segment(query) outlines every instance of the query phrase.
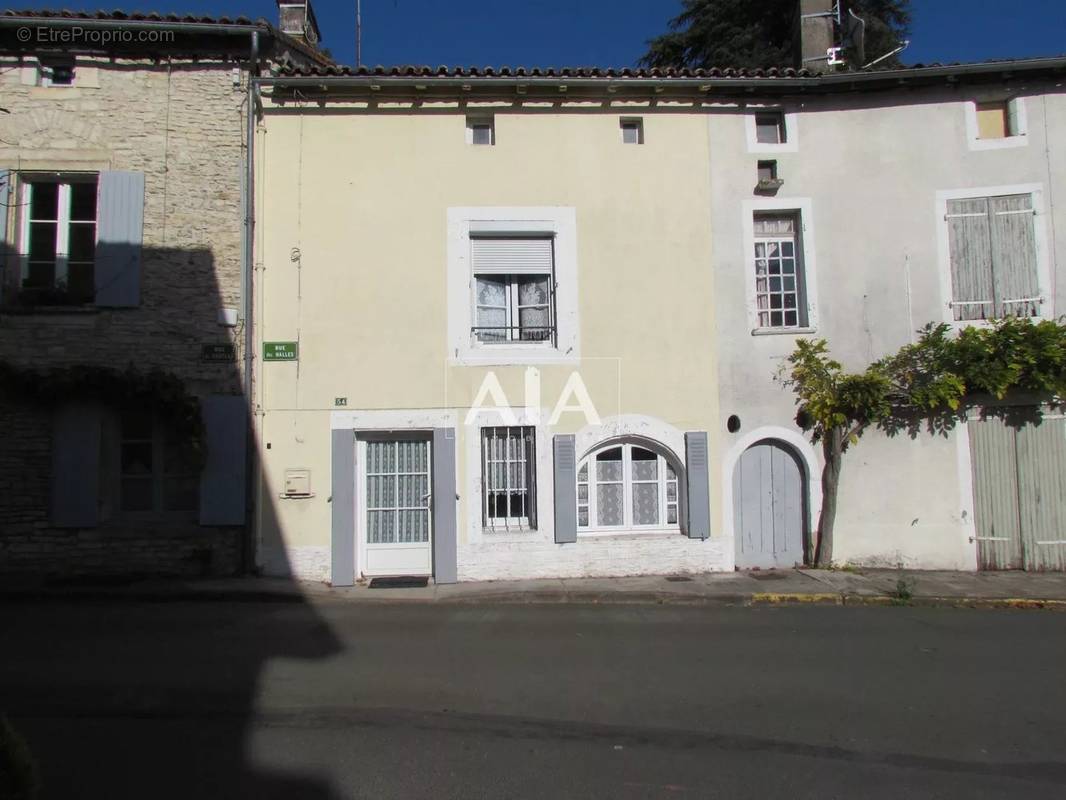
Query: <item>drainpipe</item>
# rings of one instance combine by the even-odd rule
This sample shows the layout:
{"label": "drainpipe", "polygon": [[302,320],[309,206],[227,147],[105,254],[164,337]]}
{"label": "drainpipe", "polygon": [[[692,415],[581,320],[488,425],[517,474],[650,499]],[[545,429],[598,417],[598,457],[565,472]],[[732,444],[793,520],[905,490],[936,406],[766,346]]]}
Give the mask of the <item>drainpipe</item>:
{"label": "drainpipe", "polygon": [[259,63],[259,32],[255,29],[251,33],[248,77],[246,135],[244,244],[242,270],[244,290],[242,315],[244,335],[244,385],[247,405],[248,443],[246,450],[246,522],[241,551],[241,571],[246,574],[253,570],[255,563],[254,541],[258,534],[258,516],[255,512],[257,491],[256,468],[257,464],[255,410],[253,387],[254,345],[253,320],[254,274],[254,146],[256,111],[257,76]]}

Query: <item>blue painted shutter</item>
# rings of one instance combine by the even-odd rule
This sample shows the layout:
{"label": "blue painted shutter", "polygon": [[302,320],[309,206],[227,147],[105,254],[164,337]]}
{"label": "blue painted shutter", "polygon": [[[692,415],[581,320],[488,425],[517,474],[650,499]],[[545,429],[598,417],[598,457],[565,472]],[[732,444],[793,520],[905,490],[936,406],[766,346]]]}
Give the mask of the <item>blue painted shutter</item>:
{"label": "blue painted shutter", "polygon": [[201,475],[200,498],[200,525],[244,525],[246,508],[247,419],[245,397],[238,395],[206,397],[202,402],[202,415],[205,428],[207,450],[205,463]]}
{"label": "blue painted shutter", "polygon": [[708,466],[708,439],[706,431],[685,433],[686,455],[686,484],[688,499],[687,532],[688,538],[707,539],[710,535],[709,475]]}
{"label": "blue painted shutter", "polygon": [[51,511],[52,522],[56,527],[71,528],[95,527],[98,523],[99,491],[99,467],[101,459],[101,416],[99,407],[73,404],[58,408],[53,417],[53,458],[52,462]]}
{"label": "blue painted shutter", "polygon": [[356,503],[355,435],[353,430],[334,429],[332,433],[331,450],[331,502],[332,516],[331,539],[331,585],[336,586],[352,586],[355,579],[355,525]]}
{"label": "blue painted shutter", "polygon": [[97,222],[98,238],[95,266],[96,305],[110,307],[137,307],[140,301],[144,197],[144,174],[132,172],[102,172],[99,177]]}
{"label": "blue painted shutter", "polygon": [[9,255],[15,250],[7,240],[8,222],[11,206],[10,195],[12,172],[7,169],[0,169],[0,295],[2,295],[4,288],[12,286],[12,279],[8,273]]}
{"label": "blue painted shutter", "polygon": [[455,428],[437,428],[433,430],[432,449],[432,501],[434,579],[437,584],[453,583],[457,581],[456,483],[455,456]]}
{"label": "blue painted shutter", "polygon": [[555,435],[554,440],[554,473],[555,541],[559,543],[573,543],[577,541],[576,444],[575,435]]}

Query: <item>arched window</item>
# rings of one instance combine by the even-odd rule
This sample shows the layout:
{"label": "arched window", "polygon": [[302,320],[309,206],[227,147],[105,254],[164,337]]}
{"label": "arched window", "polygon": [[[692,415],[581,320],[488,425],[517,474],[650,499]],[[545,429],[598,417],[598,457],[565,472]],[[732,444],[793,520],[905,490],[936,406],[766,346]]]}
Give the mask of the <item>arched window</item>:
{"label": "arched window", "polygon": [[614,444],[592,453],[581,463],[578,473],[578,529],[588,532],[607,531],[621,529],[658,529],[679,526],[679,484],[677,472],[669,460],[659,453],[635,444]]}

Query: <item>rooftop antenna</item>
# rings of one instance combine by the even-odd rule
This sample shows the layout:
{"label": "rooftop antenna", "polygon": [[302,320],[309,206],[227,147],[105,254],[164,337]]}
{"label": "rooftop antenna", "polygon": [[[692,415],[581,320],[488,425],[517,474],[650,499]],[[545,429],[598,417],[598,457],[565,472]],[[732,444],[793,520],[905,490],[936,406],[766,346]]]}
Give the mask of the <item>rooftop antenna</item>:
{"label": "rooftop antenna", "polygon": [[901,52],[909,46],[911,40],[904,40],[898,47],[863,66],[862,69],[866,69],[888,58]]}
{"label": "rooftop antenna", "polygon": [[361,0],[356,0],[356,48],[355,52],[356,68],[360,67],[362,63],[361,50],[362,29],[361,12]]}
{"label": "rooftop antenna", "polygon": [[847,21],[844,33],[844,45],[853,51],[854,59],[857,63],[862,64],[865,60],[865,21],[850,8],[848,8],[849,19]]}

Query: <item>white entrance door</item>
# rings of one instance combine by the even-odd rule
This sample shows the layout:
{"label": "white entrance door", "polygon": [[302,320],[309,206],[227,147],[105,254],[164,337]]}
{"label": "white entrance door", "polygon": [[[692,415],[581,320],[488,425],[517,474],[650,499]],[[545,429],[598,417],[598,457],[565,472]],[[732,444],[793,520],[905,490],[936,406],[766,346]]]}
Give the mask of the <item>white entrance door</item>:
{"label": "white entrance door", "polygon": [[368,576],[427,576],[432,574],[430,441],[425,438],[371,439],[361,443],[363,469],[361,478],[362,538],[365,554],[363,571]]}

